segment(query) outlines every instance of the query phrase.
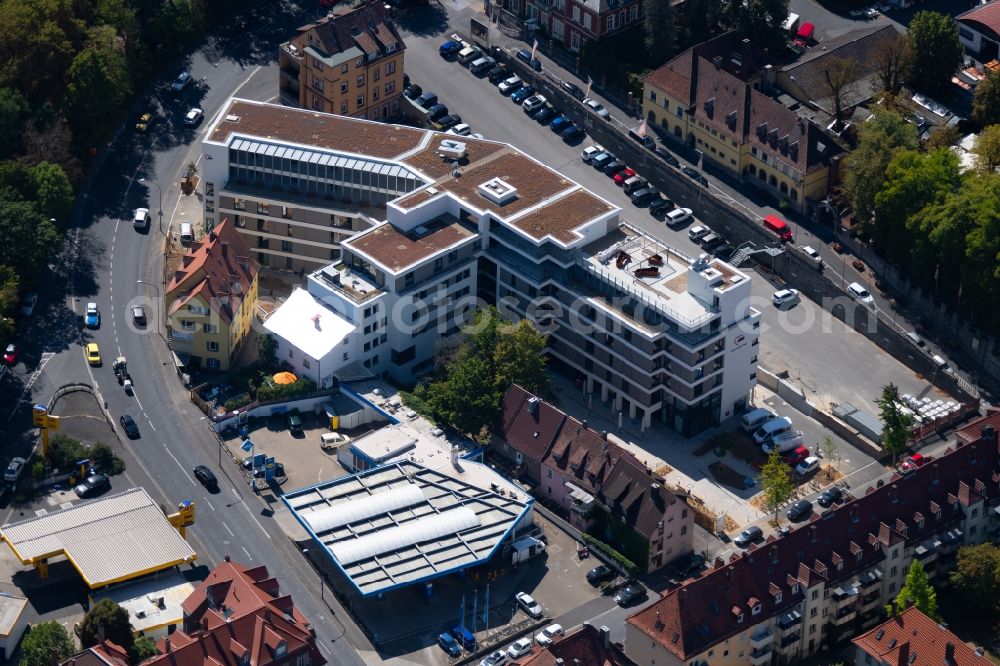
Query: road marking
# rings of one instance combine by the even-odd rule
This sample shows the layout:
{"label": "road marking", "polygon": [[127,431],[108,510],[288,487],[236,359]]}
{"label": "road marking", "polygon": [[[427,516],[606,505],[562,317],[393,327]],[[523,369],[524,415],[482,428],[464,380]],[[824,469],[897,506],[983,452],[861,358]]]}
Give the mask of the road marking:
{"label": "road marking", "polygon": [[214,511],[216,510],[214,506],[210,503],[210,502],[207,498],[204,500],[207,505]]}
{"label": "road marking", "polygon": [[233,536],[235,536],[234,532],[231,529],[225,521],[221,521],[226,530]]}
{"label": "road marking", "polygon": [[251,555],[245,546],[241,546],[241,547],[244,551],[249,559],[253,559]]}
{"label": "road marking", "polygon": [[176,463],[181,470],[188,479],[192,484],[197,485],[187,471],[165,443],[164,445],[164,449]]}
{"label": "road marking", "polygon": [[272,539],[271,535],[267,532],[259,521],[258,521],[244,501],[242,505],[247,511],[249,516],[258,527],[261,531],[269,540]]}

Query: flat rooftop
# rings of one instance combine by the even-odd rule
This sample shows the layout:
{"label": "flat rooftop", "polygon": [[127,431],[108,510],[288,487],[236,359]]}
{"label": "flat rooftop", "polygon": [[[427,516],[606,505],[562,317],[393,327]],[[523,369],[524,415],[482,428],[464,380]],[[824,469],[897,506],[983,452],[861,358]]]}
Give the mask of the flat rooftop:
{"label": "flat rooftop", "polygon": [[414,584],[476,565],[489,559],[531,505],[502,490],[479,486],[408,460],[399,462],[285,494],[282,499],[299,522],[323,547],[327,554],[365,597],[395,588]]}
{"label": "flat rooftop", "polygon": [[0,637],[8,637],[14,629],[18,621],[25,609],[27,604],[27,598],[6,593],[0,593]]}
{"label": "flat rooftop", "polygon": [[423,223],[410,232],[404,232],[388,223],[374,227],[345,241],[343,245],[383,267],[392,273],[396,274],[446,251],[477,235],[478,229],[449,214],[444,214],[428,222]]}
{"label": "flat rooftop", "polygon": [[[550,238],[564,245],[581,239],[580,230],[600,217],[619,211],[617,207],[584,189],[578,184],[508,144],[417,129],[234,98],[215,120],[204,141],[229,146],[233,141],[259,139],[307,150],[311,147],[355,157],[367,156],[393,163],[426,180],[436,192],[422,189],[397,198],[393,203],[405,210],[417,207],[440,193],[447,193],[477,211],[489,211],[492,216],[509,224],[537,242]],[[516,190],[516,196],[500,203],[484,196],[481,185],[499,178]],[[441,140],[460,140],[466,147],[465,157],[457,160],[440,150]]]}
{"label": "flat rooftop", "polygon": [[348,336],[354,332],[356,327],[304,289],[296,288],[289,296],[264,322],[264,328],[274,334],[288,341],[311,358],[317,360],[323,359]]}
{"label": "flat rooftop", "polygon": [[196,560],[196,554],[190,546],[168,522],[160,507],[143,488],[134,488],[53,512],[0,526],[0,535],[23,565],[60,556],[66,556],[91,588],[97,588]]}
{"label": "flat rooftop", "polygon": [[94,595],[95,602],[105,598],[110,599],[127,611],[134,630],[150,632],[168,625],[183,623],[183,601],[195,591],[195,585],[185,579],[181,573],[173,571],[168,573],[112,588]]}

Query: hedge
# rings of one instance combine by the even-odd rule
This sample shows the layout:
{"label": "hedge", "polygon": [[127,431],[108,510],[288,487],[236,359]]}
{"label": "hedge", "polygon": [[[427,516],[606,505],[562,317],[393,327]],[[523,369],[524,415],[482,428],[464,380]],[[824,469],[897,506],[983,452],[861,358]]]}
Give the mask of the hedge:
{"label": "hedge", "polygon": [[624,569],[627,575],[634,576],[639,573],[637,565],[609,545],[599,540],[588,534],[582,533],[581,539],[590,546],[598,549]]}

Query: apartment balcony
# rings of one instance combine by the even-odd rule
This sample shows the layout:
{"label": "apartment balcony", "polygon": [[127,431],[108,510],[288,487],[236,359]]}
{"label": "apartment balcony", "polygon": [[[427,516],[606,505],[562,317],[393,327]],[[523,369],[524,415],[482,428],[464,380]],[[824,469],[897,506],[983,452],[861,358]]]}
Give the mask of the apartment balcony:
{"label": "apartment balcony", "polygon": [[877,591],[862,597],[860,604],[860,613],[866,613],[872,610],[881,608],[881,593]]}
{"label": "apartment balcony", "polygon": [[882,571],[876,568],[868,571],[861,575],[859,579],[859,585],[862,591],[880,583],[883,576]]}
{"label": "apartment balcony", "polygon": [[293,61],[301,61],[304,57],[304,52],[300,50],[294,45],[289,42],[287,42],[280,45],[280,54],[283,58],[287,58]]}
{"label": "apartment balcony", "polygon": [[752,649],[748,655],[751,666],[763,666],[771,662],[772,652],[771,646],[760,649]]}
{"label": "apartment balcony", "polygon": [[778,644],[778,651],[781,653],[785,653],[790,651],[795,648],[800,640],[801,634],[796,632],[783,637]]}
{"label": "apartment balcony", "polygon": [[840,608],[835,614],[832,621],[834,625],[839,626],[843,625],[855,619],[857,615],[857,606],[853,604],[848,607]]}
{"label": "apartment balcony", "polygon": [[835,609],[838,610],[854,603],[859,593],[859,589],[853,586],[839,586],[832,591],[831,596],[834,602]]}
{"label": "apartment balcony", "polygon": [[383,293],[383,289],[375,284],[371,277],[341,263],[336,265],[323,268],[315,274],[322,283],[354,303],[362,303]]}
{"label": "apartment balcony", "polygon": [[768,652],[770,652],[770,645],[772,644],[774,637],[773,631],[769,628],[765,628],[750,636],[750,647],[756,651],[762,650],[766,647]]}
{"label": "apartment balcony", "polygon": [[778,627],[783,636],[798,626],[802,621],[802,616],[800,612],[796,610],[792,610],[787,612],[781,616],[778,621]]}

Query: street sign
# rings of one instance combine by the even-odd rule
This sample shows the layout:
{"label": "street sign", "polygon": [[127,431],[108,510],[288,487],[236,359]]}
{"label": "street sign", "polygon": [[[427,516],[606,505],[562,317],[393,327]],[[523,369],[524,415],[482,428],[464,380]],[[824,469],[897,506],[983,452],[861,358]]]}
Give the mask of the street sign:
{"label": "street sign", "polygon": [[253,442],[248,438],[243,441],[241,446],[242,450],[246,452],[250,452],[254,446]]}
{"label": "street sign", "polygon": [[275,463],[275,457],[267,457],[264,464],[265,480],[269,482],[274,480],[276,468]]}
{"label": "street sign", "polygon": [[[260,453],[253,456],[252,462],[252,466],[255,470],[258,469],[264,468],[268,459],[266,458],[265,454]],[[274,458],[269,458],[273,462]]]}

